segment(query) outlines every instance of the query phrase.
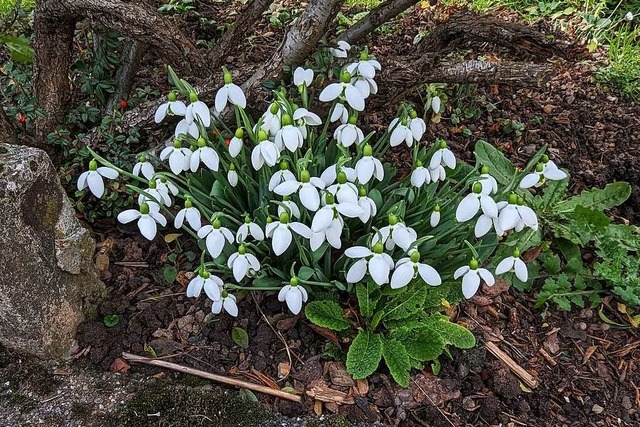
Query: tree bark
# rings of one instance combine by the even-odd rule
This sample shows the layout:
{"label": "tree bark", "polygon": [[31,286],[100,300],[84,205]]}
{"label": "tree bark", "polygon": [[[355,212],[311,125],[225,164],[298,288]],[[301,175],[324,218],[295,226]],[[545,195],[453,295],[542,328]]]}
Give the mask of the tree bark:
{"label": "tree bark", "polygon": [[420,0],[387,0],[373,9],[364,17],[358,21],[344,32],[339,38],[350,44],[355,43],[374,30],[383,24],[387,22],[406,10],[416,4]]}
{"label": "tree bark", "polygon": [[223,35],[216,45],[212,50],[209,55],[212,61],[209,68],[214,71],[225,64],[226,59],[253,28],[254,24],[261,18],[263,13],[274,0],[253,0],[239,15],[232,28],[228,29]]}
{"label": "tree bark", "polygon": [[140,42],[128,40],[121,55],[121,64],[115,75],[116,90],[111,95],[105,107],[105,111],[111,111],[116,103],[120,100],[127,98],[130,92],[144,52],[144,45]]}
{"label": "tree bark", "polygon": [[553,68],[545,65],[510,61],[492,62],[471,60],[460,62],[441,62],[438,67],[432,69],[430,74],[422,77],[424,81],[446,83],[456,83],[501,84],[519,87],[540,87],[552,78]]}
{"label": "tree bark", "polygon": [[17,133],[15,127],[12,122],[7,115],[4,108],[0,107],[0,143],[6,143],[13,144],[17,143],[16,138]]}

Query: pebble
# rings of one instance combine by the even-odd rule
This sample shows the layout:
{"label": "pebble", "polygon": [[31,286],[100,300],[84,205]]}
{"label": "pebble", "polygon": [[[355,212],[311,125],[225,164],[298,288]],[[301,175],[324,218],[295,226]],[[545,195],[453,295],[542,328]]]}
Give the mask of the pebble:
{"label": "pebble", "polygon": [[629,396],[624,395],[622,399],[621,405],[627,410],[631,409],[633,406],[633,405]]}
{"label": "pebble", "polygon": [[600,327],[601,330],[604,331],[608,331],[611,327],[612,326],[606,323],[603,323]]}
{"label": "pebble", "polygon": [[578,326],[579,329],[584,331],[585,330],[587,329],[587,324],[584,322],[579,322],[577,326]]}
{"label": "pebble", "polygon": [[592,411],[596,414],[601,414],[604,410],[605,409],[601,406],[597,404],[594,404],[593,408],[592,406]]}

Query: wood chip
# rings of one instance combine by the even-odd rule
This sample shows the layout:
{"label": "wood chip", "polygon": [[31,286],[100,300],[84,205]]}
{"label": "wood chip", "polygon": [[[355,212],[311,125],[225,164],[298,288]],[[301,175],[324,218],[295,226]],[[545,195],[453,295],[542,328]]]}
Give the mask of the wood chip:
{"label": "wood chip", "polygon": [[522,380],[528,387],[533,388],[537,387],[539,385],[539,381],[518,364],[509,356],[497,347],[494,343],[490,342],[486,342],[485,347],[495,356],[508,366],[510,370]]}
{"label": "wood chip", "polygon": [[284,378],[290,374],[291,365],[287,362],[280,362],[278,365],[278,378],[282,379],[283,378]]}
{"label": "wood chip", "polygon": [[354,404],[354,399],[346,393],[330,388],[328,384],[324,380],[320,379],[321,380],[316,380],[310,383],[306,391],[307,396],[323,402],[332,402],[339,405],[342,404]]}
{"label": "wood chip", "polygon": [[331,379],[332,383],[337,386],[347,387],[351,387],[355,385],[355,383],[351,376],[346,370],[345,365],[341,362],[327,362],[327,370]]}
{"label": "wood chip", "polygon": [[545,349],[541,347],[539,350],[539,352],[544,358],[551,366],[555,366],[558,364],[557,363],[553,358],[551,355],[549,355]]}
{"label": "wood chip", "polygon": [[598,346],[589,346],[585,352],[583,356],[582,366],[583,365],[585,365],[589,360],[596,350],[597,350]]}

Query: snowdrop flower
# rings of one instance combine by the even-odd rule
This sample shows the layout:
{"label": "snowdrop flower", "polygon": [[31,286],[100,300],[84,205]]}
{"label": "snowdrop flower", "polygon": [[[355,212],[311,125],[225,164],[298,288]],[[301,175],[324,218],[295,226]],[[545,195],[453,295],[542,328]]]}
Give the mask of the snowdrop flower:
{"label": "snowdrop flower", "polygon": [[382,181],[384,177],[384,168],[380,160],[375,158],[372,156],[373,152],[372,147],[368,144],[366,144],[363,149],[363,156],[356,164],[355,168],[359,183],[364,184],[368,183],[373,176],[380,181]]}
{"label": "snowdrop flower", "polygon": [[280,170],[276,171],[272,176],[269,181],[268,187],[269,191],[273,191],[278,185],[286,181],[296,181],[296,177],[289,169],[288,163],[284,161],[280,163]]}
{"label": "snowdrop flower", "polygon": [[380,71],[381,67],[380,63],[372,57],[370,58],[367,51],[363,50],[360,54],[360,58],[359,62],[353,63],[347,65],[346,70],[353,75],[357,74],[364,77],[372,79],[375,78],[376,71]]}
{"label": "snowdrop flower", "polygon": [[167,101],[159,106],[155,113],[154,119],[156,124],[162,122],[167,115],[171,115],[184,116],[186,112],[186,105],[181,101],[176,101],[176,95],[174,92],[170,92],[167,97]]}
{"label": "snowdrop flower", "polygon": [[413,186],[417,188],[420,188],[426,184],[428,184],[431,182],[431,178],[429,170],[423,166],[423,164],[420,160],[416,160],[415,165],[416,166],[411,175],[410,181]]}
{"label": "snowdrop flower", "polygon": [[307,137],[307,125],[312,126],[318,126],[322,124],[321,118],[316,114],[304,108],[298,108],[294,113],[293,118],[304,139],[308,138]]}
{"label": "snowdrop flower", "polygon": [[346,249],[345,255],[350,258],[359,260],[354,263],[347,272],[346,279],[348,283],[356,283],[360,282],[368,271],[375,283],[381,286],[389,282],[389,276],[390,272],[394,267],[394,263],[391,257],[387,254],[382,252],[384,248],[382,243],[377,243],[373,245],[373,250],[362,246],[356,246]]}
{"label": "snowdrop flower", "polygon": [[442,140],[439,142],[438,149],[434,153],[430,161],[429,168],[434,170],[438,165],[445,166],[451,169],[455,169],[456,165],[456,160],[455,156],[452,151],[447,148],[447,143]]}
{"label": "snowdrop flower", "polygon": [[227,179],[229,183],[232,187],[236,187],[238,183],[238,175],[236,170],[235,169],[235,165],[231,163],[228,170],[227,175]]}
{"label": "snowdrop flower", "polygon": [[483,166],[481,169],[481,173],[479,177],[479,181],[482,186],[482,193],[488,195],[497,193],[498,189],[498,185],[495,178],[489,174],[489,167]]}
{"label": "snowdrop flower", "polygon": [[431,108],[435,114],[438,114],[440,112],[441,104],[441,100],[439,96],[434,96],[431,101]]}
{"label": "snowdrop flower", "polygon": [[361,186],[358,190],[358,206],[363,210],[363,214],[358,217],[363,223],[367,223],[371,218],[376,216],[377,212],[377,207],[375,203],[371,198],[367,196],[367,192],[365,188]]}
{"label": "snowdrop flower", "polygon": [[514,229],[518,231],[522,230],[525,226],[534,230],[538,230],[538,221],[535,212],[529,207],[524,205],[524,199],[516,194],[511,194],[508,199],[508,203],[500,206],[500,211],[498,219],[499,228],[504,232]]}
{"label": "snowdrop flower", "polygon": [[283,114],[281,119],[282,125],[281,129],[276,133],[274,142],[281,151],[286,147],[289,151],[294,152],[303,145],[304,139],[303,135],[300,129],[293,125],[292,118],[287,114]]}
{"label": "snowdrop flower", "polygon": [[526,282],[528,279],[528,272],[527,267],[524,261],[520,257],[520,253],[518,249],[513,251],[513,256],[510,256],[502,260],[496,267],[495,274],[500,275],[509,272],[515,272],[516,277],[522,282]]}
{"label": "snowdrop flower", "polygon": [[354,142],[360,144],[364,139],[364,135],[361,129],[356,126],[357,118],[354,114],[349,119],[347,123],[340,125],[334,132],[334,139],[343,146],[347,147],[351,146]]}
{"label": "snowdrop flower", "polygon": [[246,98],[241,88],[233,83],[232,75],[226,68],[224,71],[224,85],[217,91],[215,99],[215,108],[217,112],[221,113],[227,105],[227,101],[243,109],[246,107]]}
{"label": "snowdrop flower", "polygon": [[157,233],[157,223],[163,226],[166,226],[167,222],[165,217],[159,212],[160,208],[158,204],[154,203],[143,203],[139,206],[139,210],[135,209],[126,210],[117,215],[118,221],[124,224],[131,222],[137,219],[138,220],[137,225],[142,235],[149,240],[153,240]]}
{"label": "snowdrop flower", "polygon": [[409,118],[407,126],[409,127],[413,135],[415,141],[420,141],[423,135],[426,131],[427,127],[425,121],[421,118],[417,116],[417,112],[412,109],[409,112]]}
{"label": "snowdrop flower", "polygon": [[384,243],[387,250],[392,250],[397,245],[407,252],[408,248],[417,240],[417,233],[412,228],[407,226],[398,220],[397,216],[393,215],[389,215],[388,221],[389,225],[383,227],[374,234],[372,241],[374,245],[379,242]]}
{"label": "snowdrop flower", "polygon": [[326,240],[333,248],[340,249],[341,247],[341,236],[344,225],[343,219],[338,215],[333,217],[327,227],[319,231],[314,231],[312,227],[313,234],[310,240],[310,247],[312,251],[319,249]]}
{"label": "snowdrop flower", "polygon": [[176,175],[178,175],[182,172],[188,170],[190,165],[190,160],[192,153],[190,149],[182,147],[182,143],[180,140],[176,139],[173,144],[163,149],[160,154],[160,160],[164,160],[169,159],[170,170]]}
{"label": "snowdrop flower", "polygon": [[468,266],[460,266],[454,273],[454,279],[462,278],[462,289],[464,297],[468,299],[475,295],[480,285],[480,279],[482,278],[488,286],[493,286],[495,282],[493,275],[486,268],[479,268],[478,260],[472,259]]}
{"label": "snowdrop flower", "polygon": [[428,169],[431,179],[432,182],[445,181],[446,179],[446,172],[443,166],[442,165],[438,165],[434,168],[428,167]]}
{"label": "snowdrop flower", "polygon": [[203,102],[199,100],[197,95],[195,92],[191,92],[189,96],[190,98],[190,104],[186,107],[185,116],[185,120],[189,123],[200,121],[204,127],[209,127],[211,123],[211,114],[208,106]]}
{"label": "snowdrop flower", "polygon": [[306,289],[302,286],[299,285],[299,279],[296,277],[292,277],[288,285],[284,286],[279,292],[278,296],[278,300],[282,302],[286,301],[289,310],[295,315],[299,314],[302,307],[302,303],[308,301],[308,295]]}
{"label": "snowdrop flower", "polygon": [[626,21],[632,21],[634,17],[634,14],[630,11],[628,11],[625,15],[625,17],[624,17]]}
{"label": "snowdrop flower", "polygon": [[82,190],[88,187],[92,194],[100,199],[104,193],[104,186],[103,177],[109,179],[115,179],[120,175],[116,170],[106,167],[98,167],[96,160],[92,159],[89,163],[89,170],[84,172],[79,176],[77,184],[78,190]]}
{"label": "snowdrop flower", "polygon": [[221,299],[221,290],[223,286],[223,282],[218,276],[211,275],[207,270],[203,269],[198,272],[197,276],[192,279],[188,285],[186,295],[191,298],[196,298],[200,296],[202,290],[204,290],[208,298],[215,302]]}
{"label": "snowdrop flower", "polygon": [[275,187],[273,191],[277,194],[283,196],[289,196],[294,193],[298,193],[301,202],[305,207],[311,211],[317,211],[320,205],[320,199],[319,190],[324,189],[325,185],[321,178],[311,177],[307,170],[303,170],[300,175],[300,181],[294,180],[285,181]]}
{"label": "snowdrop flower", "polygon": [[408,147],[412,147],[414,140],[414,136],[412,131],[408,126],[408,120],[406,117],[402,119],[398,118],[393,119],[389,127],[389,132],[391,132],[390,139],[390,145],[393,147],[400,145],[404,141]]}
{"label": "snowdrop flower", "polygon": [[345,41],[341,40],[339,40],[337,44],[337,48],[329,48],[330,53],[336,58],[346,58],[347,56],[348,51],[350,51],[351,47],[351,45]]}
{"label": "snowdrop flower", "polygon": [[431,227],[436,227],[439,223],[441,218],[440,209],[440,205],[436,204],[433,211],[432,212],[430,218],[430,223]]}
{"label": "snowdrop flower", "polygon": [[233,138],[231,138],[229,145],[229,153],[231,157],[236,158],[239,154],[243,146],[243,141],[244,133],[243,129],[240,128],[236,130]]}
{"label": "snowdrop flower", "polygon": [[421,256],[418,251],[412,251],[409,257],[401,258],[396,264],[395,270],[392,275],[390,285],[392,289],[397,289],[405,286],[418,275],[421,277],[424,282],[432,286],[439,286],[442,282],[440,275],[434,268],[427,264],[419,262]]}
{"label": "snowdrop flower", "polygon": [[307,239],[311,238],[313,233],[309,227],[299,222],[290,222],[288,213],[284,212],[279,215],[279,221],[275,221],[267,224],[266,229],[266,235],[272,239],[272,248],[276,256],[279,256],[287,250],[291,244],[293,236],[291,230],[303,237]]}
{"label": "snowdrop flower", "polygon": [[138,176],[141,174],[148,180],[152,179],[155,172],[153,165],[148,161],[145,154],[142,154],[139,159],[139,161],[134,166],[133,171],[133,175]]}
{"label": "snowdrop flower", "polygon": [[276,144],[268,139],[267,134],[264,130],[260,129],[258,138],[259,142],[254,148],[251,155],[251,162],[255,170],[259,170],[265,163],[270,167],[274,166],[280,156],[280,150]]}
{"label": "snowdrop flower", "polygon": [[213,302],[211,310],[213,314],[220,314],[223,310],[233,317],[238,317],[238,309],[235,295],[229,294],[226,290],[222,290],[220,299]]}
{"label": "snowdrop flower", "polygon": [[362,208],[355,202],[335,203],[335,199],[333,195],[329,193],[325,193],[325,200],[326,204],[316,212],[312,220],[311,230],[315,233],[325,230],[331,225],[333,220],[343,215],[350,218],[356,218],[363,214]]}
{"label": "snowdrop flower", "polygon": [[299,208],[296,203],[291,200],[288,196],[284,196],[282,201],[277,210],[277,214],[280,215],[284,212],[288,213],[292,217],[300,219],[301,217],[301,213]]}
{"label": "snowdrop flower", "polygon": [[338,203],[351,203],[356,204],[358,197],[358,190],[356,186],[352,183],[348,181],[348,176],[346,172],[342,170],[337,175],[337,183],[332,185],[327,188],[327,192],[332,195],[337,199]]}
{"label": "snowdrop flower", "polygon": [[293,77],[293,81],[296,87],[304,84],[305,87],[308,87],[313,83],[314,73],[312,69],[305,69],[301,67],[297,67],[294,72]]}
{"label": "snowdrop flower", "polygon": [[[337,163],[326,168],[323,172],[320,177],[325,183],[328,186],[332,185],[336,180],[338,176]],[[342,166],[339,171],[343,172],[346,176],[348,182],[353,182],[357,179],[357,175],[355,169],[353,168]]]}
{"label": "snowdrop flower", "polygon": [[464,222],[468,221],[474,217],[480,209],[482,209],[482,213],[490,218],[494,218],[498,216],[498,209],[495,201],[491,197],[490,195],[482,193],[482,184],[479,182],[475,182],[472,188],[472,192],[463,198],[456,210],[456,218],[458,222]]}
{"label": "snowdrop flower", "polygon": [[244,245],[240,245],[237,252],[231,255],[228,260],[227,265],[232,270],[234,278],[238,283],[242,281],[243,278],[248,276],[251,271],[256,272],[260,270],[260,264],[257,258],[252,254],[247,252]]}
{"label": "snowdrop flower", "polygon": [[236,236],[236,241],[239,243],[246,241],[247,237],[250,236],[256,240],[261,241],[265,238],[263,230],[257,224],[253,222],[249,216],[245,216],[245,222],[238,229]]}
{"label": "snowdrop flower", "polygon": [[347,72],[343,72],[341,76],[340,83],[333,83],[329,85],[320,93],[319,98],[320,102],[329,102],[339,98],[342,94],[348,104],[356,111],[363,111],[365,106],[365,99],[360,90],[351,84],[351,74]]}
{"label": "snowdrop flower", "polygon": [[543,184],[545,179],[552,180],[562,180],[568,177],[566,173],[558,168],[557,165],[546,156],[543,156],[543,162],[536,165],[535,171],[526,175],[520,182],[520,188],[530,188],[535,186],[537,187]]}
{"label": "snowdrop flower", "polygon": [[178,122],[175,129],[174,136],[176,139],[182,135],[188,135],[196,139],[200,137],[200,132],[197,123],[193,121],[189,122],[186,118]]}
{"label": "snowdrop flower", "polygon": [[330,122],[332,123],[338,120],[343,124],[348,122],[349,118],[349,114],[348,110],[341,101],[335,104],[335,105],[330,118]]}
{"label": "snowdrop flower", "polygon": [[194,151],[192,153],[190,157],[190,170],[195,173],[198,169],[200,165],[200,163],[204,163],[209,169],[214,171],[218,171],[219,165],[219,157],[217,152],[211,147],[207,146],[206,142],[204,138],[199,138],[197,142],[198,148]]}
{"label": "snowdrop flower", "polygon": [[268,110],[262,115],[262,123],[260,128],[266,131],[270,135],[274,137],[281,127],[281,113],[279,104],[274,102],[270,106]]}
{"label": "snowdrop flower", "polygon": [[206,247],[210,255],[214,258],[220,256],[225,245],[225,240],[232,244],[234,241],[234,237],[231,231],[227,228],[221,226],[221,221],[217,219],[213,221],[212,225],[206,225],[199,229],[197,234],[199,238],[206,239],[205,241]]}
{"label": "snowdrop flower", "polygon": [[178,229],[182,227],[185,220],[186,219],[191,228],[197,231],[201,228],[201,216],[200,212],[197,208],[193,207],[191,199],[187,199],[184,204],[184,208],[179,211],[176,216],[174,222],[174,227]]}
{"label": "snowdrop flower", "polygon": [[[143,192],[147,194],[139,194],[138,199],[138,204],[147,203],[156,203],[164,205],[168,207],[172,206],[173,202],[169,194],[168,186],[164,183],[160,188],[159,186],[161,182],[159,178],[155,180],[152,180],[148,182],[149,187]],[[178,193],[176,192],[174,195]]]}

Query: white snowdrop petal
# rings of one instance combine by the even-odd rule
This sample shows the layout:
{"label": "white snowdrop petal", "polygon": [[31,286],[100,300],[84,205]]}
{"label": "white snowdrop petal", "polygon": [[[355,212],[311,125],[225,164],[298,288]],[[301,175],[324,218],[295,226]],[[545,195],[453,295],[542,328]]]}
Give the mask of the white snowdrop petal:
{"label": "white snowdrop petal", "polygon": [[102,178],[97,172],[93,172],[88,174],[87,179],[87,183],[90,190],[93,195],[99,198],[101,198],[104,193],[104,183]]}
{"label": "white snowdrop petal", "polygon": [[504,208],[500,213],[499,218],[499,226],[501,230],[508,231],[514,228],[519,221],[519,216],[515,206],[509,205]]}
{"label": "white snowdrop petal", "polygon": [[343,88],[342,84],[338,83],[332,83],[322,90],[319,96],[319,100],[322,102],[328,102],[332,101],[342,94]]}
{"label": "white snowdrop petal", "polygon": [[363,246],[355,246],[345,250],[345,255],[350,258],[363,258],[369,256],[373,255],[372,254],[371,250]]}
{"label": "white snowdrop petal", "polygon": [[299,192],[300,202],[308,209],[313,212],[319,209],[320,203],[320,197],[317,189],[311,185],[303,185]]}
{"label": "white snowdrop petal", "polygon": [[464,265],[455,270],[454,275],[454,279],[457,279],[466,273],[470,270],[470,267],[466,265]]}
{"label": "white snowdrop petal", "polygon": [[427,264],[418,263],[418,271],[421,278],[428,284],[432,286],[439,286],[442,282],[441,277],[437,271],[432,267]]}
{"label": "white snowdrop petal", "polygon": [[294,287],[288,291],[286,295],[286,302],[289,309],[295,316],[300,313],[302,306],[302,296],[299,290],[297,288],[299,287]]}
{"label": "white snowdrop petal", "polygon": [[244,277],[245,277],[249,267],[248,261],[245,256],[239,255],[234,261],[232,269],[234,278],[237,282],[241,282]]}
{"label": "white snowdrop petal", "polygon": [[439,211],[437,212],[435,211],[431,213],[430,222],[431,227],[435,227],[439,224],[441,215]]}
{"label": "white snowdrop petal", "polygon": [[514,265],[514,257],[511,256],[506,258],[501,261],[498,264],[495,269],[495,274],[498,275],[504,274],[512,269]]}
{"label": "white snowdrop petal", "polygon": [[284,285],[286,286],[282,287],[278,294],[278,299],[280,302],[284,302],[287,294],[291,288],[291,286],[289,285]]}
{"label": "white snowdrop petal", "polygon": [[272,242],[272,247],[275,255],[278,256],[285,252],[289,247],[292,241],[292,234],[290,230],[285,226],[281,226],[283,225],[277,227],[273,233]]}
{"label": "white snowdrop petal", "polygon": [[177,214],[174,220],[174,227],[178,229],[182,227],[185,217],[186,213],[186,209],[181,209]]}
{"label": "white snowdrop petal", "polygon": [[392,275],[390,283],[390,287],[393,289],[398,289],[403,287],[407,285],[411,280],[414,276],[414,267],[412,263],[404,263],[396,268]]}
{"label": "white snowdrop petal", "polygon": [[224,299],[222,304],[224,309],[227,313],[233,317],[237,317],[238,315],[238,308],[235,300],[231,298],[230,294],[228,297]]}
{"label": "white snowdrop petal", "polygon": [[186,213],[186,217],[187,221],[191,227],[192,228],[197,231],[201,226],[201,215],[197,208],[193,207],[187,209]]}
{"label": "white snowdrop petal", "polygon": [[110,179],[116,179],[119,175],[119,174],[116,170],[106,167],[99,167],[97,170],[98,173],[104,177]]}
{"label": "white snowdrop petal", "polygon": [[465,222],[473,218],[477,213],[480,208],[480,202],[476,194],[472,193],[464,197],[456,209],[456,218],[458,222]]}
{"label": "white snowdrop petal", "polygon": [[166,226],[167,222],[166,218],[163,215],[156,211],[151,211],[150,210],[149,215],[154,221],[163,226]]}
{"label": "white snowdrop petal", "polygon": [[442,158],[443,162],[444,161],[445,165],[451,169],[455,169],[456,165],[456,160],[455,156],[452,151],[448,149],[444,149],[443,151]]}
{"label": "white snowdrop petal", "polygon": [[529,173],[531,174],[527,174],[521,181],[519,185],[521,187],[519,188],[524,188],[524,189],[533,187],[533,186],[539,182],[540,176],[536,173]]}
{"label": "white snowdrop petal", "polygon": [[319,209],[313,217],[311,229],[315,233],[321,232],[329,227],[332,221],[334,216],[334,210],[330,207],[324,207],[321,209]]}
{"label": "white snowdrop petal", "polygon": [[518,279],[523,282],[527,282],[528,278],[528,270],[526,265],[522,259],[518,258],[515,261],[514,267],[515,271],[515,274]]}
{"label": "white snowdrop petal", "polygon": [[301,184],[297,181],[293,180],[288,180],[290,181],[285,181],[279,184],[275,187],[273,191],[277,194],[283,196],[288,196],[296,192],[300,188]]}
{"label": "white snowdrop petal", "polygon": [[480,276],[485,282],[487,285],[492,286],[495,284],[495,279],[493,275],[492,275],[490,271],[484,268],[480,268],[477,270]]}
{"label": "white snowdrop petal", "polygon": [[369,272],[373,280],[380,286],[381,286],[389,282],[389,278],[390,268],[386,260],[381,256],[374,256],[369,262]]}
{"label": "white snowdrop petal", "polygon": [[227,104],[228,98],[228,93],[229,91],[226,85],[220,88],[216,94],[215,101],[215,107],[216,111],[221,112],[223,111]]}
{"label": "white snowdrop petal", "polygon": [[490,196],[481,194],[480,198],[480,202],[482,209],[483,213],[488,216],[494,218],[498,216],[498,209],[496,204],[494,200]]}
{"label": "white snowdrop petal", "polygon": [[365,104],[364,98],[362,94],[358,89],[351,85],[347,85],[345,88],[345,97],[350,106],[355,110],[360,112],[364,110]]}
{"label": "white snowdrop petal", "polygon": [[155,123],[161,123],[164,118],[166,117],[168,108],[169,107],[169,103],[163,103],[163,104],[159,106],[154,115],[154,119]]}
{"label": "white snowdrop petal", "polygon": [[484,236],[491,230],[493,223],[493,219],[489,216],[482,214],[478,219],[475,225],[474,234],[476,238],[480,238]]}
{"label": "white snowdrop petal", "polygon": [[291,222],[289,225],[290,228],[299,235],[307,239],[311,238],[313,233],[311,229],[306,225],[299,222]]}
{"label": "white snowdrop petal", "polygon": [[248,253],[247,252],[246,257],[249,263],[250,268],[251,268],[256,272],[260,270],[261,266],[259,261],[255,255]]}
{"label": "white snowdrop petal", "polygon": [[138,226],[141,233],[145,238],[149,240],[153,240],[157,232],[157,228],[156,221],[148,215],[142,215],[138,221]]}
{"label": "white snowdrop petal", "polygon": [[184,167],[185,159],[184,155],[180,151],[174,150],[169,157],[169,163],[171,171],[176,175],[179,175],[183,171]]}
{"label": "white snowdrop petal", "polygon": [[198,298],[202,290],[204,284],[204,280],[201,276],[197,276],[189,282],[186,293],[187,297],[194,298]]}
{"label": "white snowdrop petal", "polygon": [[212,300],[212,301],[216,301],[220,300],[221,296],[220,288],[216,282],[211,279],[216,277],[211,275],[210,278],[204,281],[204,285],[203,287],[208,298]]}
{"label": "white snowdrop petal", "polygon": [[478,289],[480,284],[480,278],[475,271],[470,271],[463,276],[462,283],[462,289],[464,297],[468,299],[474,296]]}
{"label": "white snowdrop petal", "polygon": [[543,174],[547,179],[552,180],[562,180],[566,178],[567,174],[563,171],[559,169],[548,169],[543,172]]}
{"label": "white snowdrop petal", "polygon": [[209,109],[205,103],[201,101],[198,101],[193,104],[193,110],[194,116],[199,117],[202,122],[203,126],[209,127],[211,122],[211,115]]}
{"label": "white snowdrop petal", "polygon": [[80,175],[78,179],[77,186],[78,190],[82,190],[87,187],[87,179],[89,175],[90,171],[85,171]]}
{"label": "white snowdrop petal", "polygon": [[219,157],[216,151],[210,147],[205,147],[200,149],[201,151],[200,157],[202,161],[209,169],[214,171],[218,171],[219,165]]}
{"label": "white snowdrop petal", "polygon": [[361,259],[354,263],[348,271],[346,277],[346,281],[349,283],[356,283],[361,281],[364,277],[366,273],[367,269],[367,262],[365,259]]}
{"label": "white snowdrop petal", "polygon": [[117,220],[121,223],[125,224],[133,221],[141,217],[142,214],[137,210],[135,209],[130,209],[122,212],[117,216]]}
{"label": "white snowdrop petal", "polygon": [[365,184],[370,180],[374,173],[375,167],[373,160],[370,156],[366,156],[359,160],[356,165],[356,172],[358,179],[360,183]]}

